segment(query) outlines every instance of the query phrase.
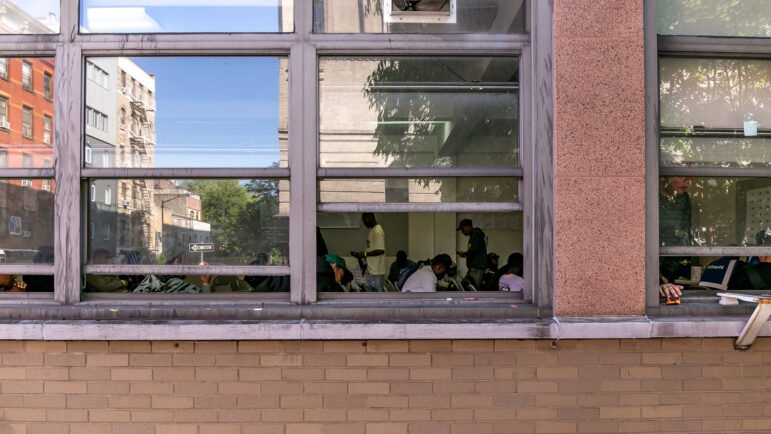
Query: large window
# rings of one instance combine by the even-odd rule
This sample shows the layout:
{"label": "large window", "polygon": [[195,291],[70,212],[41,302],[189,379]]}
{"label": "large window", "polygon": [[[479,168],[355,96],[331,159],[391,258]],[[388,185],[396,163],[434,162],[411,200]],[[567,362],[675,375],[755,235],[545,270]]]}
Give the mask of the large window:
{"label": "large window", "polygon": [[[20,87],[32,87],[34,100],[16,102],[10,92],[9,119],[22,119],[22,133],[43,151],[57,147],[56,167],[39,166],[52,159],[31,151],[27,190],[67,192],[55,196],[57,214],[44,214],[57,230],[57,245],[37,249],[68,260],[57,263],[55,298],[65,304],[101,299],[122,300],[150,299],[154,303],[215,303],[236,307],[261,302],[342,307],[374,304],[403,313],[401,300],[436,305],[450,299],[484,300],[475,309],[496,306],[495,317],[535,315],[534,303],[549,307],[550,277],[537,284],[535,254],[550,255],[550,237],[537,237],[535,220],[549,228],[549,205],[538,205],[535,175],[551,178],[551,165],[535,157],[536,142],[545,142],[544,155],[551,153],[549,134],[534,134],[537,127],[547,132],[551,97],[535,98],[534,76],[548,75],[550,36],[536,45],[529,35],[539,12],[548,25],[551,15],[550,6],[527,1],[473,1],[423,2],[413,9],[402,2],[274,1],[201,2],[62,0],[64,33],[40,37],[23,59],[9,59],[8,72],[21,71]],[[49,275],[55,271],[45,263],[28,271]],[[64,117],[52,112],[53,105],[69,108]],[[53,75],[52,55],[63,62]],[[0,37],[0,48],[19,51]],[[33,129],[33,107],[42,128]],[[290,310],[268,312],[279,317]],[[15,154],[8,150],[9,169]],[[541,90],[550,93],[550,79]],[[427,34],[452,34],[438,39]]]}
{"label": "large window", "polygon": [[[655,187],[657,191],[659,269],[655,287],[662,296],[669,295],[669,304],[681,291],[687,303],[690,296],[705,294],[704,290],[730,290],[747,291],[771,289],[771,165],[771,107],[767,104],[771,97],[771,26],[771,3],[760,1],[726,2],[715,1],[689,2],[678,0],[658,0],[657,5],[657,26],[659,37],[657,70],[659,97],[658,156],[659,176]],[[655,305],[652,286],[648,305]],[[741,52],[741,56],[730,56],[731,51]]]}
{"label": "large window", "polygon": [[[320,117],[319,164],[325,176],[318,180],[319,210],[333,214],[319,215],[318,220],[330,220],[338,213],[361,212],[358,216],[348,216],[350,228],[321,227],[321,236],[341,240],[326,243],[330,252],[344,258],[355,269],[354,276],[367,278],[363,284],[358,278],[343,289],[376,292],[418,292],[407,281],[416,270],[409,264],[441,257],[448,262],[446,272],[433,272],[436,282],[430,289],[422,287],[419,292],[498,289],[499,271],[511,254],[522,254],[522,218],[516,214],[463,214],[470,211],[519,211],[517,168],[519,164],[518,115],[519,61],[514,57],[322,57],[319,64],[320,78],[319,113]],[[488,177],[492,169],[511,170],[511,177]],[[386,268],[393,266],[401,272],[389,277]],[[369,177],[359,178],[360,169],[366,169]],[[427,169],[435,171],[436,176],[421,174]],[[468,229],[460,228],[466,220],[471,222]],[[377,237],[385,238],[382,245],[377,247]],[[395,215],[388,211],[407,211]]]}

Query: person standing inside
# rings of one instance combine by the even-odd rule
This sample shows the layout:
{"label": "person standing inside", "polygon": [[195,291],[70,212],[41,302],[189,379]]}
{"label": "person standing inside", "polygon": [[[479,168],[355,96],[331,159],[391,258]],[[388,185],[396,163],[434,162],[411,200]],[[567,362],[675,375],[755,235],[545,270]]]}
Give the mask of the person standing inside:
{"label": "person standing inside", "polygon": [[374,213],[362,213],[362,221],[369,230],[366,241],[366,249],[360,252],[355,252],[354,256],[367,261],[367,265],[365,277],[365,283],[367,291],[379,292],[383,291],[382,281],[386,271],[386,260],[385,237],[383,229],[377,222]]}
{"label": "person standing inside", "polygon": [[485,236],[484,232],[480,229],[473,226],[472,220],[468,219],[462,219],[459,224],[457,230],[462,232],[464,235],[469,237],[468,248],[466,251],[458,251],[459,256],[466,259],[466,263],[468,270],[466,278],[478,289],[482,289],[482,282],[487,263],[487,252]]}

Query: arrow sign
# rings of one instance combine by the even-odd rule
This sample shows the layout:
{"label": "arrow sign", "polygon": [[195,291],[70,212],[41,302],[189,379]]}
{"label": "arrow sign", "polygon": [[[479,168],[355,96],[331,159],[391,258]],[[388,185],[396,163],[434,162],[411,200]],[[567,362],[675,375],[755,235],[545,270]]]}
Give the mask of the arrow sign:
{"label": "arrow sign", "polygon": [[189,251],[192,252],[211,252],[214,250],[213,245],[213,243],[190,243],[189,246]]}

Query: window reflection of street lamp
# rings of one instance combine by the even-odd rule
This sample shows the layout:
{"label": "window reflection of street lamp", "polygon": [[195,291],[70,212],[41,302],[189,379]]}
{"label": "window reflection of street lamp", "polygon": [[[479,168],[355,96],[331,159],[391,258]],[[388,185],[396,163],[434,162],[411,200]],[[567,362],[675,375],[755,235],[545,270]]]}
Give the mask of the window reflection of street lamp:
{"label": "window reflection of street lamp", "polygon": [[[165,203],[166,203],[181,197],[185,197],[189,196],[189,192],[188,194],[183,194],[175,196],[165,200],[161,200],[161,223],[160,232],[162,243],[164,243],[164,237],[163,233],[164,227],[164,222],[165,214],[164,216]],[[162,244],[162,250],[164,246]]]}

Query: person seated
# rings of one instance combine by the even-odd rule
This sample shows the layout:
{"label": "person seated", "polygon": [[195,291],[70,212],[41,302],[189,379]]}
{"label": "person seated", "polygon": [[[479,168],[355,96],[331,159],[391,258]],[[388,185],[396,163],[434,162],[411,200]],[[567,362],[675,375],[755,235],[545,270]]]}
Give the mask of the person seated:
{"label": "person seated", "polygon": [[524,282],[522,278],[514,273],[512,269],[507,268],[505,273],[500,277],[498,285],[498,289],[501,291],[518,292],[522,293],[523,284]]}
{"label": "person seated", "polygon": [[[197,284],[200,278],[200,285],[191,283],[185,280],[187,277],[183,275],[160,275],[156,276],[151,274],[146,276],[137,287],[133,289],[132,293],[211,293],[211,275],[200,275],[195,278]],[[185,252],[179,252],[166,262],[166,265],[185,265]],[[199,265],[209,265],[204,262]]]}
{"label": "person seated", "polygon": [[396,260],[391,264],[387,278],[390,282],[396,283],[402,270],[406,268],[415,264],[415,262],[408,259],[406,252],[401,250],[396,253]]}
{"label": "person seated", "polygon": [[493,277],[483,289],[487,291],[500,291],[499,285],[501,277],[505,274],[509,273],[517,276],[521,278],[523,277],[523,254],[516,252],[509,255],[506,262],[495,274],[494,279]]}
{"label": "person seated", "polygon": [[498,263],[499,255],[493,252],[488,253],[486,260],[486,268],[482,280],[482,285],[480,290],[484,290],[492,286],[496,286],[499,278],[500,277]]}
{"label": "person seated", "polygon": [[[738,262],[728,284],[728,289],[736,290],[767,289],[771,288],[771,256],[759,256],[756,263]],[[756,234],[757,246],[767,246],[771,245],[771,229],[761,231]]]}
{"label": "person seated", "polygon": [[351,272],[347,270],[345,260],[337,254],[327,254],[326,255],[317,257],[317,290],[323,292],[345,292],[344,286],[353,280],[353,276]]}
{"label": "person seated", "polygon": [[[86,274],[86,290],[93,292],[124,292],[128,290],[128,282],[115,275],[102,275]],[[114,256],[106,249],[99,248],[94,250],[92,260],[93,264],[109,264],[113,263]]]}
{"label": "person seated", "polygon": [[21,280],[18,279],[17,275],[0,275],[0,291],[5,292],[26,292],[27,284]]}
{"label": "person seated", "polygon": [[400,292],[434,292],[437,290],[436,285],[438,280],[444,277],[448,270],[452,265],[452,260],[448,254],[439,254],[432,259],[430,266],[423,266],[413,271],[414,272],[406,278]]}
{"label": "person seated", "polygon": [[[26,275],[23,280],[26,284],[25,292],[53,292],[54,284],[54,279],[52,275]],[[33,260],[34,264],[53,264],[54,258],[54,251],[52,246],[39,246],[38,253],[34,255]],[[17,280],[19,280],[21,276],[17,276]]]}

